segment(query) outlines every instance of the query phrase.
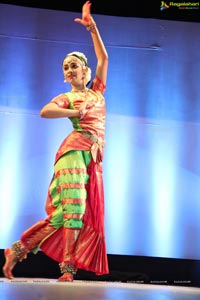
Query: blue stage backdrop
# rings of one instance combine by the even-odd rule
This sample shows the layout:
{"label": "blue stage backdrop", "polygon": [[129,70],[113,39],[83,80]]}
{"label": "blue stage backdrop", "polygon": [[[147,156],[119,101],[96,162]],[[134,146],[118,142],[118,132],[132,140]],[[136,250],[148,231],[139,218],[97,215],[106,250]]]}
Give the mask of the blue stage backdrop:
{"label": "blue stage backdrop", "polygon": [[[105,223],[108,254],[148,256],[174,258],[200,259],[200,73],[200,23],[185,22],[143,18],[136,18],[94,15],[109,54],[109,68],[106,94],[107,111],[106,143],[104,165],[105,205]],[[57,94],[68,91],[69,86],[63,82],[61,65],[65,54],[74,50],[84,52],[88,58],[89,64],[94,72],[96,59],[93,54],[91,40],[88,32],[79,24],[73,24],[73,19],[81,13],[33,8],[4,4],[0,4],[0,164],[1,168],[0,191],[0,249],[7,247],[14,241],[20,238],[20,233],[40,219],[46,217],[44,208],[48,186],[53,172],[54,157],[59,145],[72,128],[69,119],[40,119],[39,112],[41,107]]]}

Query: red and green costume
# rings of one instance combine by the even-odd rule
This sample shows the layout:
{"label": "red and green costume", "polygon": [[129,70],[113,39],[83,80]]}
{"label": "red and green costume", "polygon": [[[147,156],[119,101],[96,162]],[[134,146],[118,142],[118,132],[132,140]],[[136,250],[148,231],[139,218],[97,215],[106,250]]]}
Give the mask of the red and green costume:
{"label": "red and green costume", "polygon": [[48,189],[48,193],[46,203],[47,218],[38,222],[23,233],[21,237],[21,241],[28,250],[36,252],[39,247],[43,252],[56,261],[60,263],[72,263],[78,269],[88,270],[100,275],[109,273],[106,249],[104,229],[104,192],[102,174],[102,164],[104,144],[105,120],[105,101],[103,95],[105,87],[100,80],[96,77],[83,99],[74,92],[70,92],[56,96],[52,101],[60,107],[68,109],[80,109],[81,105],[86,101],[88,105],[88,111],[82,120],[78,118],[71,118],[74,130],[66,137],[60,146],[56,154],[54,168],[54,173]]}

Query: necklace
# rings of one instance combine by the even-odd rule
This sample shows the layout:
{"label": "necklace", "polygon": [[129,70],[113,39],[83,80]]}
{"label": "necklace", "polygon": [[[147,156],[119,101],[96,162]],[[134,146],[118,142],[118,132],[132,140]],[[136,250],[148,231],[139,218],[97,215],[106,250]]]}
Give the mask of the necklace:
{"label": "necklace", "polygon": [[80,97],[84,103],[89,104],[94,104],[95,101],[96,103],[96,94],[94,98],[94,92],[92,92],[92,90],[88,88],[85,88],[81,90],[72,89],[71,92],[76,94],[78,98],[79,97]]}
{"label": "necklace", "polygon": [[83,88],[85,89],[75,90],[77,89],[72,89],[71,92],[78,93],[87,93],[88,92],[88,88]]}

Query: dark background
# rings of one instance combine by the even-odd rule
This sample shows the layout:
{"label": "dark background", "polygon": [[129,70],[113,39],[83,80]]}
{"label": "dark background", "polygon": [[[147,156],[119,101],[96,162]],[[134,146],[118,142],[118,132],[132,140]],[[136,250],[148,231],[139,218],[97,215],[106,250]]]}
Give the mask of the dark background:
{"label": "dark background", "polygon": [[[141,1],[137,0],[131,1],[123,1],[101,0],[92,0],[92,13],[97,14],[109,15],[116,16],[121,16],[145,18],[151,18],[169,20],[185,21],[192,22],[200,22],[200,9],[180,10],[176,7],[169,6],[171,8],[161,11],[160,7],[163,1],[156,0],[149,1],[145,0]],[[0,3],[12,4],[30,7],[34,7],[51,9],[58,10],[63,10],[75,12],[81,12],[81,8],[85,0],[68,0],[46,1],[36,0],[32,1],[28,0],[14,0],[16,1],[10,0],[0,1]],[[179,3],[188,2],[186,1],[180,1],[176,0],[171,2]],[[198,1],[189,1],[192,3],[198,3]],[[165,1],[166,5],[170,3],[170,1]]]}

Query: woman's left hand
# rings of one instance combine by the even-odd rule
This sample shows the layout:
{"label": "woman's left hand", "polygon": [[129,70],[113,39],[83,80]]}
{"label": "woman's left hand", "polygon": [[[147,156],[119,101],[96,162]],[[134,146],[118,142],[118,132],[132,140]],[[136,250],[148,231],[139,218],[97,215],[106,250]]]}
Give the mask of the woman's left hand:
{"label": "woman's left hand", "polygon": [[82,8],[82,19],[78,18],[75,18],[74,21],[81,24],[86,27],[89,26],[94,23],[94,21],[90,13],[91,4],[90,1],[86,1]]}

